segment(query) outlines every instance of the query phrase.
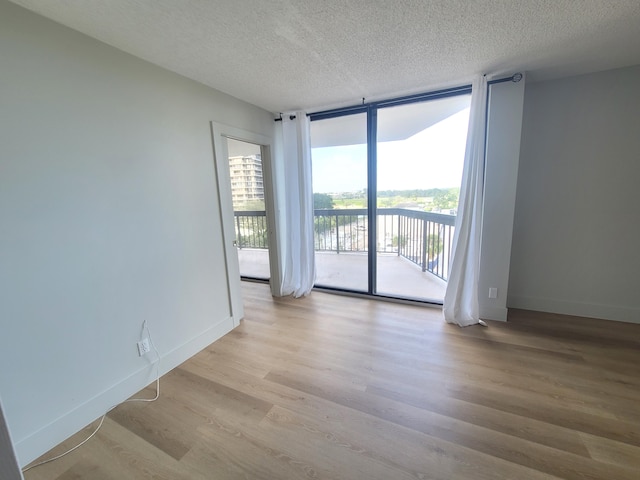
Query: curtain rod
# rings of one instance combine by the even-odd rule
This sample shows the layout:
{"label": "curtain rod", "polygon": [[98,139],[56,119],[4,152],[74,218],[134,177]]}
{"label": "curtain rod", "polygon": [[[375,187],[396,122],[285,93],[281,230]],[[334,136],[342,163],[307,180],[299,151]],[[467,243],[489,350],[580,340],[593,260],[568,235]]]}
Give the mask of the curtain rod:
{"label": "curtain rod", "polygon": [[487,81],[487,85],[491,85],[501,83],[512,81],[511,82],[517,83],[521,81],[523,77],[523,74],[518,72],[508,77]]}
{"label": "curtain rod", "polygon": [[[487,82],[487,85],[492,85],[511,81],[512,82],[517,83],[521,81],[523,77],[522,73],[518,72],[511,76],[493,80]],[[418,94],[405,97],[401,97],[398,99],[394,99],[386,100],[378,102],[373,102],[373,104],[383,104],[389,102],[393,102],[405,99],[409,100],[415,98],[416,100],[421,97],[428,94]],[[352,107],[346,107],[345,110],[359,107],[366,106],[364,97],[362,100],[362,105],[356,105]],[[455,92],[459,88],[454,88],[441,91],[442,92]],[[275,118],[274,121],[279,122],[283,120],[281,112],[279,118]],[[296,117],[296,115],[289,115],[289,120],[294,120]],[[310,116],[315,115],[307,113],[306,116]],[[316,112],[316,114],[322,113],[324,112]],[[436,94],[441,92],[432,92]],[[466,87],[459,87],[462,88],[468,88]]]}

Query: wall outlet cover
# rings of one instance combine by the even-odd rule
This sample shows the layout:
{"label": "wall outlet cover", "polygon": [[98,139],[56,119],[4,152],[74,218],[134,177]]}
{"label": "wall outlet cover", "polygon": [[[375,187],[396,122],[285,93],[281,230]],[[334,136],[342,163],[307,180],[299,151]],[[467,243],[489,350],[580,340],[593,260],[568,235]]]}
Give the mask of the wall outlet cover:
{"label": "wall outlet cover", "polygon": [[137,343],[138,352],[139,356],[143,356],[150,351],[150,347],[149,338],[144,338],[144,339],[138,342]]}

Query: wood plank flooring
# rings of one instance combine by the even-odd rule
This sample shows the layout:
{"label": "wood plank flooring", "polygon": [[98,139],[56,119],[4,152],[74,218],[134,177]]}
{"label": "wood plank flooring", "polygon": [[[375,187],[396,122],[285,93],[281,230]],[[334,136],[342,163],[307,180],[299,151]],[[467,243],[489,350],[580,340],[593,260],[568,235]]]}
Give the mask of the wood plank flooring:
{"label": "wood plank flooring", "polygon": [[[264,284],[243,283],[246,317],[241,326],[162,378],[160,399],[152,404],[126,403],[110,413],[97,436],[68,456],[25,473],[25,479],[282,479],[523,479],[638,480],[640,476],[640,325],[512,310],[509,323],[489,322],[489,328],[445,325],[438,310],[314,292],[306,299],[273,299]],[[54,449],[46,457],[65,450],[87,435],[85,430]]]}

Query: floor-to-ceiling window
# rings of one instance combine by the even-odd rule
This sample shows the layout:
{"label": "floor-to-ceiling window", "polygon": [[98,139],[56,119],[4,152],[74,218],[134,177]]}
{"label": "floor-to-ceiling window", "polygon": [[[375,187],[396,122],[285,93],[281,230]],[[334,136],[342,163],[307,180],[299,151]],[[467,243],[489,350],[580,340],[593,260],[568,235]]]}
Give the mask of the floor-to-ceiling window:
{"label": "floor-to-ceiling window", "polygon": [[470,88],[454,90],[375,103],[342,110],[312,114],[311,131],[315,207],[317,286],[395,297],[442,303],[446,285],[467,133]]}
{"label": "floor-to-ceiling window", "polygon": [[368,179],[367,156],[367,121],[366,112],[315,121],[311,123],[313,183],[316,274],[316,285],[368,293],[368,207],[367,189]]}

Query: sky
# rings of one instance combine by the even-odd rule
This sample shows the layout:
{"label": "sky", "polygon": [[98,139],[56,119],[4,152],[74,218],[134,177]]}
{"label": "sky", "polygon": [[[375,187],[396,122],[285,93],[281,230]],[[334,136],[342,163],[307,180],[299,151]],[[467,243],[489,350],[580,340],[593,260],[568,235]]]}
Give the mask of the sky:
{"label": "sky", "polygon": [[[420,132],[405,140],[378,143],[378,190],[397,190],[459,187],[461,182],[469,113],[467,108]],[[367,187],[366,165],[367,161],[366,144],[317,148],[312,149],[313,177],[313,191],[319,193],[359,192]]]}

